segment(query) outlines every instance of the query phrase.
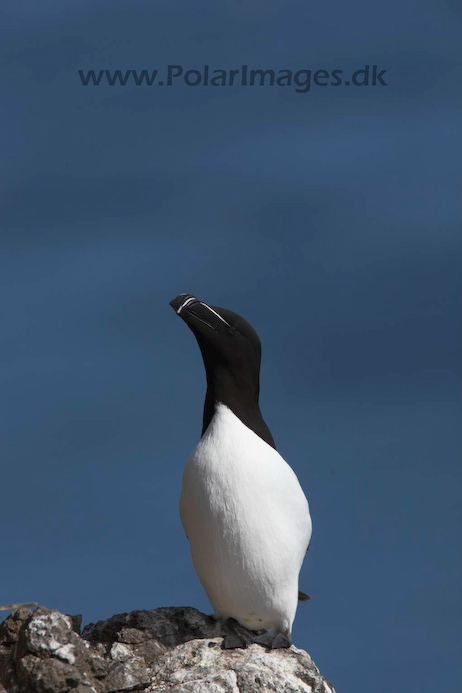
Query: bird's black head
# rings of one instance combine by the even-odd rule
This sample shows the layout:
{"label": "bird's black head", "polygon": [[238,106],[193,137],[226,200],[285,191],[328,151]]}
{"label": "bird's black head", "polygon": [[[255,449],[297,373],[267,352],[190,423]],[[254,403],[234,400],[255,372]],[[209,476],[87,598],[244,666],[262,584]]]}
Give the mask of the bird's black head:
{"label": "bird's black head", "polygon": [[179,294],[170,304],[195,335],[202,352],[206,369],[212,368],[229,369],[237,380],[243,376],[258,378],[261,356],[261,345],[258,335],[252,327],[244,318],[229,310],[214,306],[210,306],[189,294]]}
{"label": "bird's black head", "polygon": [[184,320],[195,336],[201,350],[207,377],[207,392],[204,409],[204,432],[211,420],[217,403],[222,403],[229,407],[243,422],[274,447],[274,441],[261,416],[258,403],[261,354],[261,346],[259,337],[251,325],[243,318],[230,310],[206,304],[190,294],[181,294],[169,302],[177,314]]}

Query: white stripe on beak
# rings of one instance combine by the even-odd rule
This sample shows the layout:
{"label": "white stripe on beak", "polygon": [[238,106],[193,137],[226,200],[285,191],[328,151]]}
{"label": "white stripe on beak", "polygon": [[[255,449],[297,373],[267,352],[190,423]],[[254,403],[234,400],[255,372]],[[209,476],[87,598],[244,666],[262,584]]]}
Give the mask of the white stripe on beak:
{"label": "white stripe on beak", "polygon": [[208,305],[202,302],[199,303],[209,310],[224,323],[229,327],[231,327],[227,321]]}
{"label": "white stripe on beak", "polygon": [[198,300],[194,297],[189,297],[191,298],[186,299],[186,301],[182,304],[180,306],[177,311],[176,311],[179,316],[181,312],[190,302]]}

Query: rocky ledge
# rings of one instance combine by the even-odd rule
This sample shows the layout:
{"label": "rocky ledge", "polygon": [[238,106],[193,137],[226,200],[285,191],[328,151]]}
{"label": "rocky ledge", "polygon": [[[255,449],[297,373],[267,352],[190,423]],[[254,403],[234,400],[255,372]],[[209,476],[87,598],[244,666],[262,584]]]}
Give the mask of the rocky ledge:
{"label": "rocky ledge", "polygon": [[259,691],[273,691],[279,693],[334,693],[332,686],[324,679],[308,654],[293,646],[284,650],[268,650],[254,643],[246,649],[224,650],[220,647],[223,637],[229,634],[228,626],[190,607],[169,607],[148,611],[138,611],[117,615],[105,621],[87,625],[80,634],[81,617],[68,615],[39,606],[36,610],[18,609],[0,624],[0,693],[122,693],[130,691],[173,693],[255,693]]}

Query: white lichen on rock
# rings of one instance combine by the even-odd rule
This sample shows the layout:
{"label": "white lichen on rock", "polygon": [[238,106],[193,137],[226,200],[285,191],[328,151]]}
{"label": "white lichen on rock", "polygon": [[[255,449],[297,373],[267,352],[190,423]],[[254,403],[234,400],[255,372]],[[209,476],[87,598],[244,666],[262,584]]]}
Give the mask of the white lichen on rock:
{"label": "white lichen on rock", "polygon": [[152,684],[148,691],[160,691],[162,685],[180,686],[179,690],[200,693],[214,689],[218,693],[241,693],[249,691],[271,691],[285,693],[333,693],[333,688],[320,674],[307,653],[293,646],[287,650],[279,650],[267,651],[258,645],[252,645],[244,650],[223,651],[220,647],[220,639],[212,640],[194,640],[179,646],[158,659]]}

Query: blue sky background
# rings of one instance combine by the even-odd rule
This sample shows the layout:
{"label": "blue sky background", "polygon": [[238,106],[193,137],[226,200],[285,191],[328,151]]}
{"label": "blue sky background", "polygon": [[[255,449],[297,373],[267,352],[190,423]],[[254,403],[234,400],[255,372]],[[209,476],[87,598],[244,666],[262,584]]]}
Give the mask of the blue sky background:
{"label": "blue sky background", "polygon": [[[459,386],[461,227],[460,219],[461,11],[458,3],[402,0],[386,4],[263,0],[189,3],[185,1],[3,1],[1,6],[2,94],[1,234],[2,548],[0,603],[31,600],[95,621],[124,611],[189,604],[209,613],[210,607],[193,570],[177,510],[183,463],[199,439],[205,382],[200,354],[192,335],[167,304],[177,293],[188,292],[241,314],[254,325],[263,342],[261,407],[281,453],[293,466],[311,503],[314,540],[301,574],[301,586],[313,600],[300,606],[294,628],[294,644],[307,649],[338,691],[387,693],[391,686],[412,691],[456,690],[461,681],[461,448]],[[233,69],[245,63],[254,68],[355,70],[371,63],[386,69],[387,87],[314,87],[304,95],[284,87],[81,87],[77,69],[164,69],[168,64]]]}

